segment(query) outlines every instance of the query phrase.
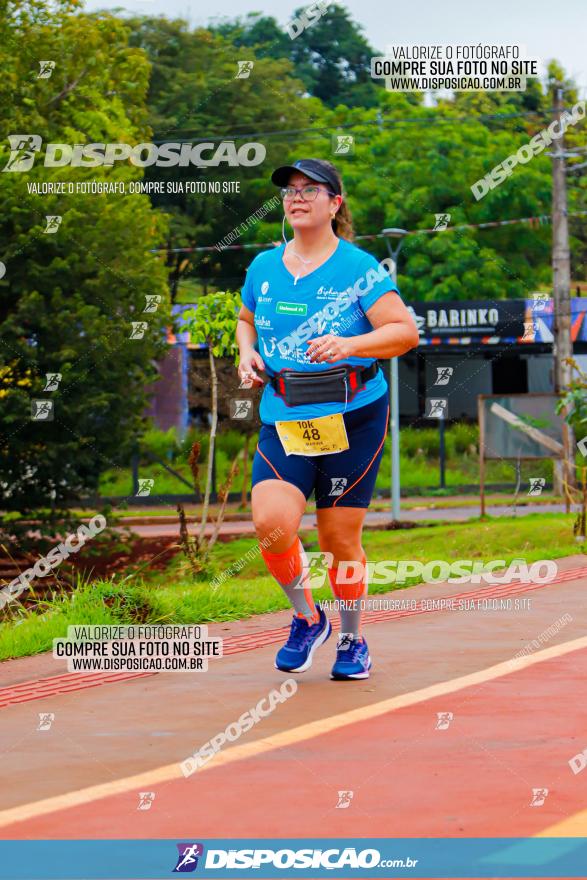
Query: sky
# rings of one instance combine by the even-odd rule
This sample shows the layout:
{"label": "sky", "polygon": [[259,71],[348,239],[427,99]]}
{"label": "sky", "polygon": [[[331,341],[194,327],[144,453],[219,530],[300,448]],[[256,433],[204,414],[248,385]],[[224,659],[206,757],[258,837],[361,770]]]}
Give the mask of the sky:
{"label": "sky", "polygon": [[[421,0],[400,3],[390,0],[338,0],[364,29],[364,33],[372,46],[384,53],[389,44],[487,44],[494,45],[521,44],[526,46],[527,57],[539,59],[542,67],[552,58],[557,58],[579,87],[581,97],[587,97],[587,0],[471,0]],[[211,19],[233,18],[253,11],[271,15],[284,25],[292,18],[294,9],[310,4],[293,0],[219,0],[209,5],[200,0],[87,0],[85,9],[124,9],[133,14],[164,15],[170,18],[183,17],[193,26],[205,26]]]}

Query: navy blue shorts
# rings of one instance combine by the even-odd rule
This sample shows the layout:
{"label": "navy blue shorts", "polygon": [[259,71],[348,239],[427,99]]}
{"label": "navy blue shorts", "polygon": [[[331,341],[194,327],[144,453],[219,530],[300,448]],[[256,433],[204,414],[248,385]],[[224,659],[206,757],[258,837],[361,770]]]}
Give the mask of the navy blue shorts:
{"label": "navy blue shorts", "polygon": [[370,504],[381,459],[387,430],[389,414],[388,391],[378,399],[343,415],[350,448],[342,452],[318,456],[286,455],[274,425],[262,424],[252,470],[252,486],[266,479],[280,479],[297,486],[308,499],[314,490],[317,508],[344,507],[367,508]]}

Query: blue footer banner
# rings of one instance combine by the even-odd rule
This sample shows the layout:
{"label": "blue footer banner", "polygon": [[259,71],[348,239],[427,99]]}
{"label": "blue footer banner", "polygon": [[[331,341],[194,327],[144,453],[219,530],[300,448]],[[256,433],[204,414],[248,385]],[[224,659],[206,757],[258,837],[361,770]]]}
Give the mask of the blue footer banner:
{"label": "blue footer banner", "polygon": [[404,838],[306,839],[81,840],[47,841],[34,840],[0,841],[0,880],[129,880],[151,880],[191,873],[194,877],[319,878],[324,877],[425,878],[585,878],[587,874],[587,838],[490,838],[456,839]]}

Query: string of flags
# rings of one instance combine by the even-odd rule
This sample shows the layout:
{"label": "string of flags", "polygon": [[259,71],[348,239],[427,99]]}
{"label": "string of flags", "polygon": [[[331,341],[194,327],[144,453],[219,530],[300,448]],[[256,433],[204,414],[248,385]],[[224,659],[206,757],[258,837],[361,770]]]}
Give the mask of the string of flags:
{"label": "string of flags", "polygon": [[[551,223],[551,216],[547,215],[486,222],[475,224],[462,224],[450,226],[448,221],[437,219],[442,217],[451,219],[449,214],[437,214],[435,226],[429,228],[406,230],[406,236],[469,229],[479,229],[501,227],[516,224],[525,223],[534,228]],[[274,241],[267,243],[247,243],[223,246],[221,251],[256,249],[267,249],[280,245],[281,241]],[[184,253],[218,251],[215,244],[211,246],[203,246],[154,249],[150,252]],[[364,240],[370,240],[387,237],[385,233],[355,235],[355,241]],[[568,212],[568,217],[579,216],[587,216],[587,211]]]}

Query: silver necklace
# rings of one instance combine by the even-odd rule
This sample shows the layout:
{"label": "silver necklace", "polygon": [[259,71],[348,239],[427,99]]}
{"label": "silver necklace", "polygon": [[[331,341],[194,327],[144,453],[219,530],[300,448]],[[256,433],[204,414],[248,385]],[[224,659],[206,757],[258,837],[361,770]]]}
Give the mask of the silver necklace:
{"label": "silver necklace", "polygon": [[[312,261],[311,259],[305,259],[302,257],[292,248],[292,254],[296,256],[304,265],[308,265],[313,262]],[[296,284],[300,277],[299,272],[295,275],[294,280],[294,287]]]}
{"label": "silver necklace", "polygon": [[[318,258],[305,259],[295,251],[293,247],[291,247],[291,253],[297,257],[304,265],[308,265],[313,262]],[[294,286],[296,285],[300,276],[298,272],[294,278]]]}

